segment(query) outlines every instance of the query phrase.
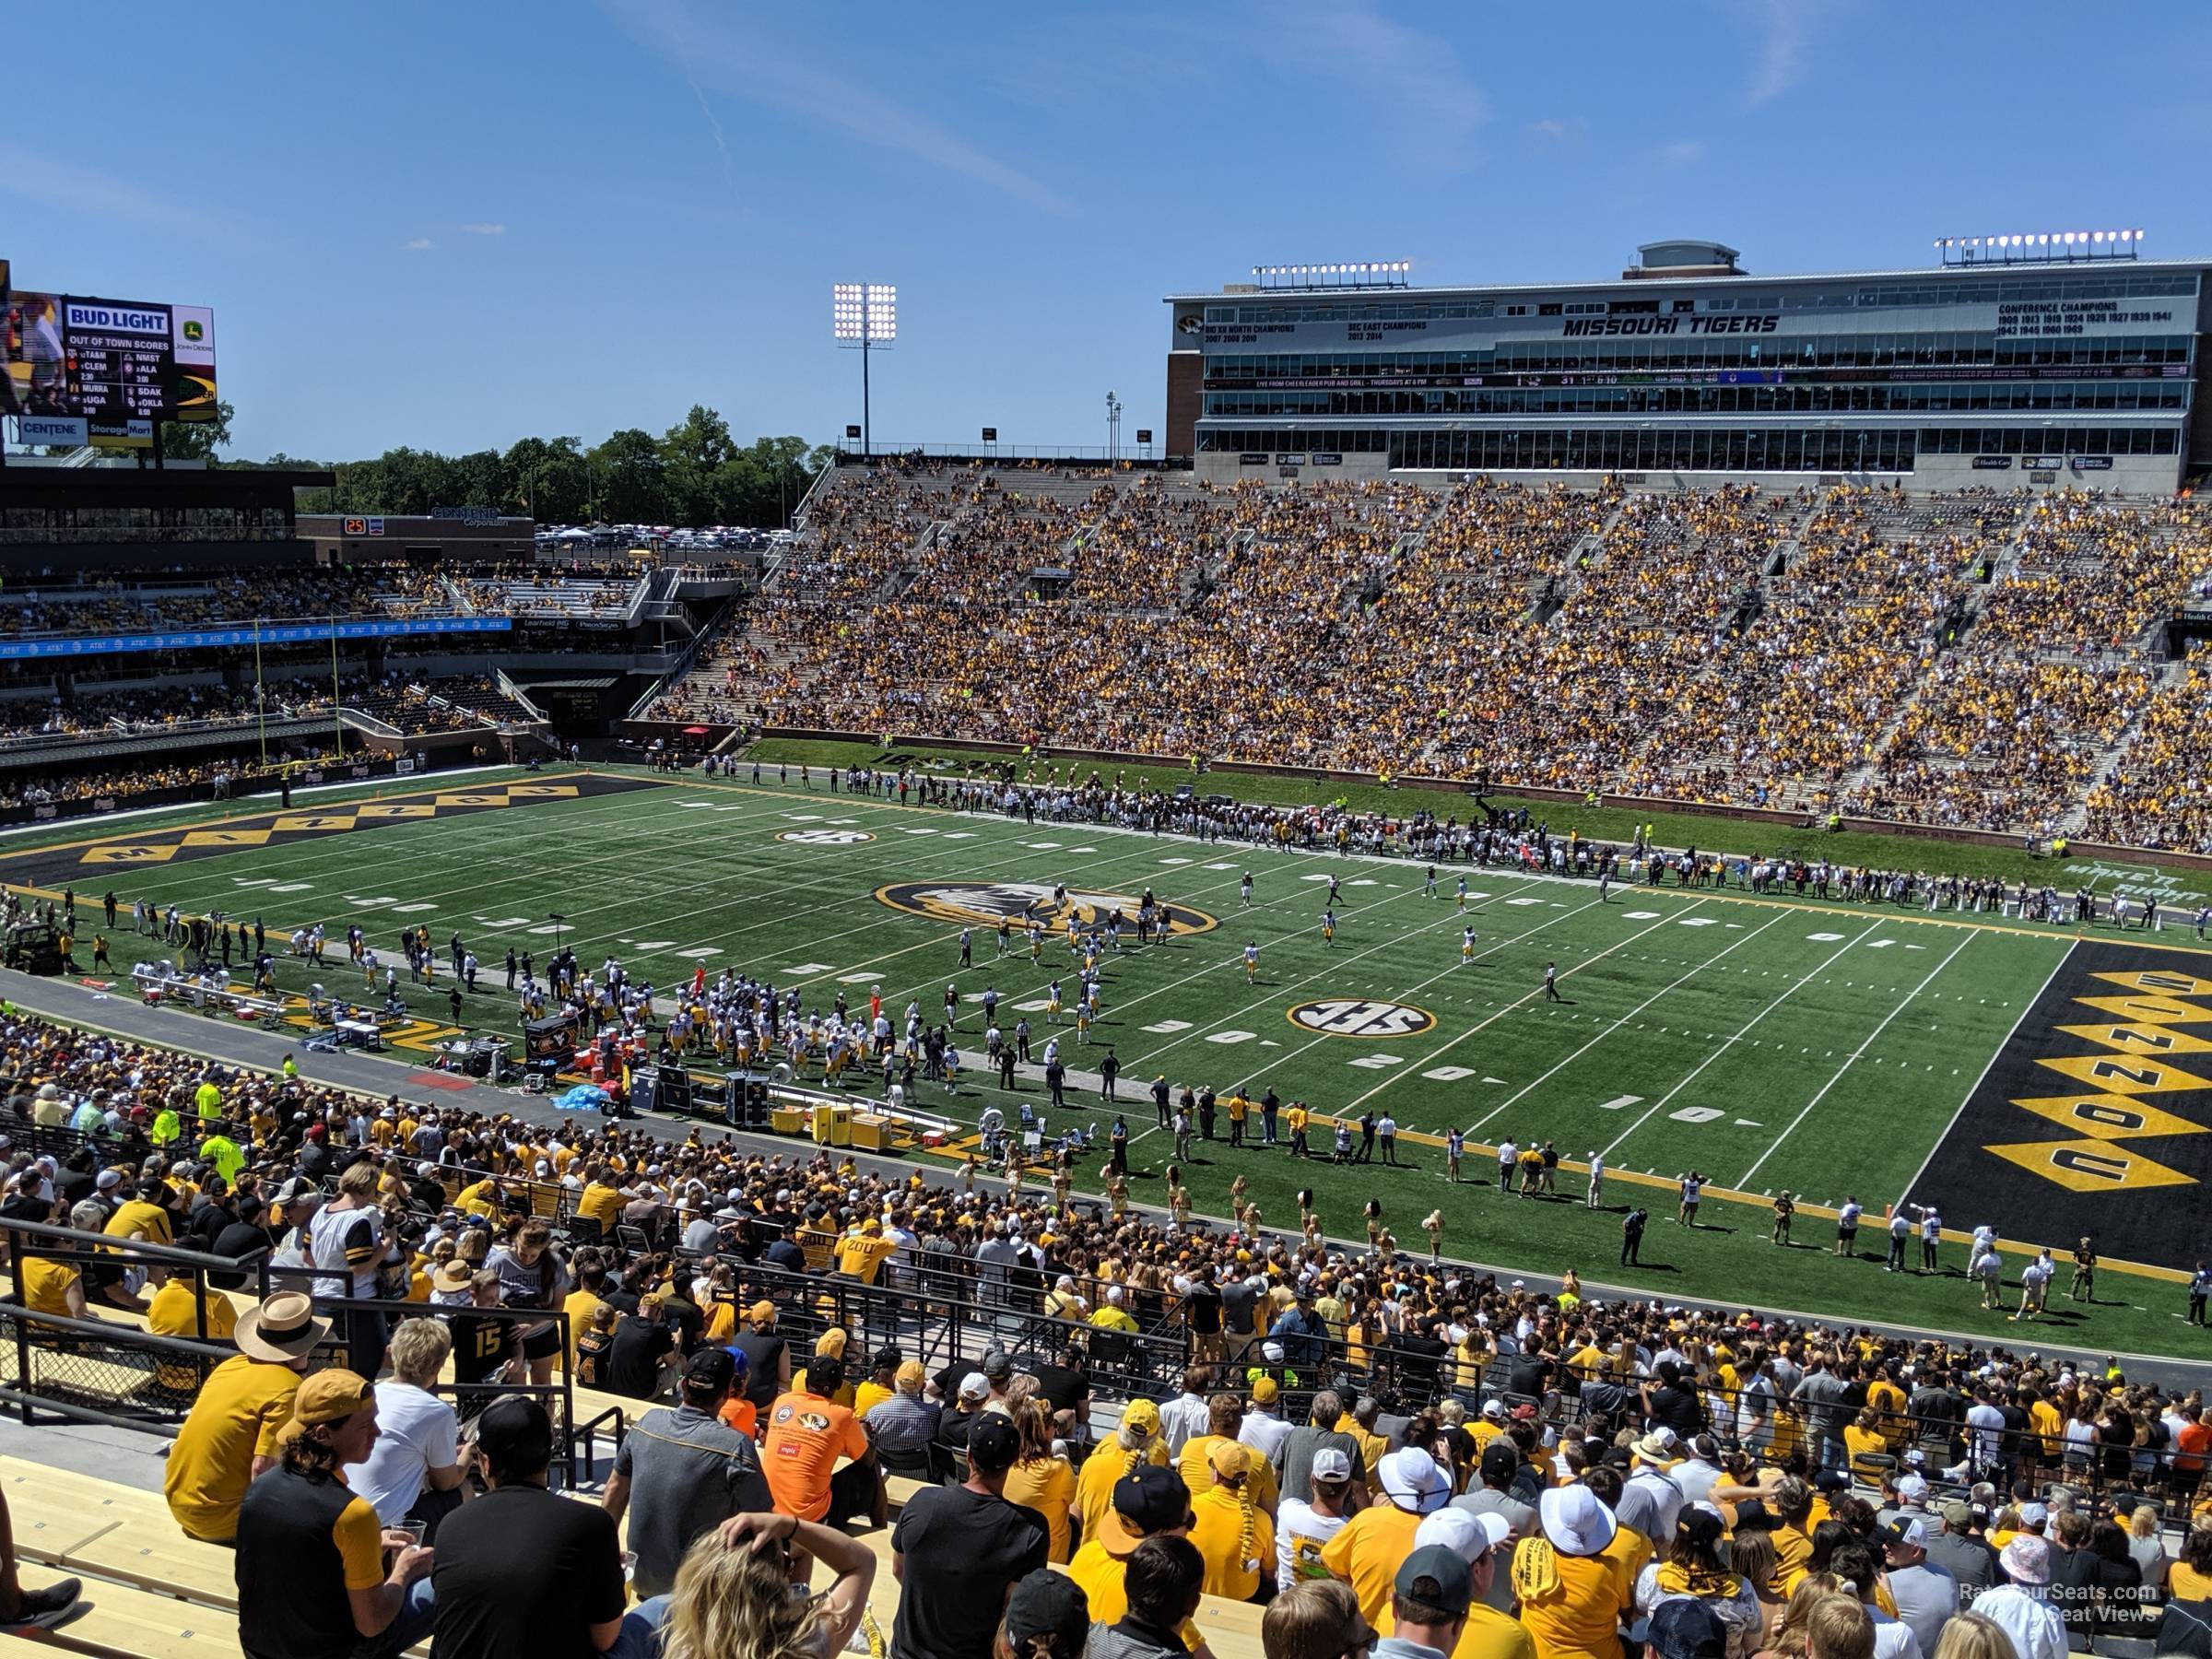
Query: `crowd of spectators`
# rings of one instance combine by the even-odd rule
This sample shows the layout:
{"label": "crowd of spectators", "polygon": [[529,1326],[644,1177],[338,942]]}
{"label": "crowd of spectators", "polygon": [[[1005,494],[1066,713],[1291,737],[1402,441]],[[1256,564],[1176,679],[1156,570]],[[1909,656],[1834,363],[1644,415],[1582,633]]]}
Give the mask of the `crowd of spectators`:
{"label": "crowd of spectators", "polygon": [[251,624],[258,619],[347,618],[450,610],[453,603],[434,573],[400,564],[325,566],[310,571],[277,569],[110,578],[88,575],[75,583],[41,582],[0,595],[0,636],[168,631]]}
{"label": "crowd of spectators", "polygon": [[2212,670],[2200,654],[2193,657],[2182,678],[2156,693],[2149,701],[2132,744],[2088,794],[2088,835],[2089,839],[2201,853],[2212,852],[2212,784],[2206,781],[2205,757],[2212,751]]}
{"label": "crowd of spectators", "polygon": [[[1365,1249],[1327,1242],[1326,1229],[1204,1226],[916,1171],[880,1173],[823,1148],[787,1158],[692,1132],[678,1143],[619,1123],[545,1123],[351,1096],[14,1016],[0,1021],[12,1137],[76,1136],[59,1155],[10,1150],[0,1214],[96,1237],[100,1253],[17,1241],[15,1299],[36,1313],[111,1315],[237,1347],[196,1390],[164,1476],[170,1508],[188,1535],[234,1544],[249,1651],[285,1659],[370,1639],[390,1653],[428,1633],[473,1651],[649,1653],[770,1659],[864,1626],[875,1553],[842,1529],[900,1512],[888,1544],[900,1587],[888,1650],[921,1659],[1125,1659],[1201,1647],[1227,1602],[1263,1602],[1268,1659],[1337,1659],[1395,1621],[1394,1655],[1610,1656],[1621,1630],[1660,1659],[2051,1658],[2109,1636],[2159,1637],[2158,1652],[2204,1652],[2212,1543],[2200,1488],[2212,1428],[2202,1395],[2016,1349],[1586,1294],[1571,1270],[1554,1292],[1400,1251],[1379,1224]],[[499,1392],[569,1371],[641,1412],[596,1503],[552,1497],[558,1427],[537,1400]],[[182,1272],[146,1277],[130,1249],[139,1240],[297,1269],[305,1284],[241,1309]],[[931,1345],[953,1303],[976,1309],[983,1352]],[[418,1305],[398,1324],[343,1307],[364,1286]]]}
{"label": "crowd of spectators", "polygon": [[[2153,688],[2160,622],[2212,571],[2212,528],[2193,499],[2132,504],[2091,492],[1976,489],[1932,497],[1853,486],[1770,494],[1745,484],[1675,493],[1536,488],[1472,478],[1433,494],[1386,484],[1235,485],[1067,476],[1057,487],[973,465],[853,469],[818,496],[807,527],[751,621],[662,701],[660,716],[972,739],[1646,794],[2047,833],[2077,808]],[[1041,570],[1067,574],[1041,594]]]}

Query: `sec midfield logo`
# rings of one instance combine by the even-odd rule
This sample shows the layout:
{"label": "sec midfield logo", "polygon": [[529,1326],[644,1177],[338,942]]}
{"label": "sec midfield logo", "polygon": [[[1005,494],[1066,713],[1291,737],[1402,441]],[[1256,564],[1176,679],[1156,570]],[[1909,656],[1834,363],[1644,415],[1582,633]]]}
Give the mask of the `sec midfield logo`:
{"label": "sec midfield logo", "polygon": [[1331,999],[1302,1003],[1288,1009],[1287,1017],[1295,1027],[1324,1036],[1363,1038],[1402,1038],[1425,1032],[1436,1025],[1435,1016],[1421,1008],[1388,1002],[1359,999]]}
{"label": "sec midfield logo", "polygon": [[[1062,902],[1055,906],[1053,887],[1044,884],[1013,881],[994,883],[894,883],[876,889],[877,900],[902,912],[953,924],[995,928],[1003,919],[1019,926],[1033,921],[1048,928],[1057,927],[1072,913],[1082,926],[1099,924],[1117,911],[1133,929],[1141,900],[1135,894],[1068,889]],[[1206,932],[1219,925],[1214,915],[1184,906],[1170,903],[1166,910],[1171,932],[1181,935]]]}
{"label": "sec midfield logo", "polygon": [[826,828],[791,830],[779,833],[776,838],[779,841],[809,846],[848,846],[873,841],[876,838],[872,833],[856,830]]}

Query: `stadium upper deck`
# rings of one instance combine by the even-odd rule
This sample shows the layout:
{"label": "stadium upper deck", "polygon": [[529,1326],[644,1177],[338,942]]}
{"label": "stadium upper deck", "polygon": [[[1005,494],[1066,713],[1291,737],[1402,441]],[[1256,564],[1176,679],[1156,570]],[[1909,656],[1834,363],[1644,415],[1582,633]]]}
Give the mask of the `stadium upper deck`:
{"label": "stadium upper deck", "polygon": [[1220,293],[1172,295],[1166,446],[1214,480],[1321,470],[1359,478],[1422,471],[1598,476],[1716,474],[1792,487],[1822,474],[1925,489],[2064,480],[2132,493],[2167,493],[2212,458],[2212,426],[2197,415],[2206,263],[2108,258],[1950,265],[1921,271],[1765,277],[1741,272],[1735,250],[1710,241],[1646,244],[1641,264],[1614,281],[1515,288],[1226,287]]}

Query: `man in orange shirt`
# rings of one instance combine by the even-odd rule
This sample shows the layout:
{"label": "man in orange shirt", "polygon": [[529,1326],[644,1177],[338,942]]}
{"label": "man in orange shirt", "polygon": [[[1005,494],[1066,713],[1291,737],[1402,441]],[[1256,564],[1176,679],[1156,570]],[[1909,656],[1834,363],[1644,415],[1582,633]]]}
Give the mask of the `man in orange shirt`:
{"label": "man in orange shirt", "polygon": [[[856,1513],[865,1513],[880,1527],[888,1514],[885,1490],[867,1436],[851,1410],[832,1400],[844,1383],[842,1359],[818,1353],[807,1367],[805,1388],[779,1395],[771,1407],[762,1456],[763,1468],[779,1512],[836,1527]],[[844,1469],[835,1468],[840,1455],[853,1460]]]}

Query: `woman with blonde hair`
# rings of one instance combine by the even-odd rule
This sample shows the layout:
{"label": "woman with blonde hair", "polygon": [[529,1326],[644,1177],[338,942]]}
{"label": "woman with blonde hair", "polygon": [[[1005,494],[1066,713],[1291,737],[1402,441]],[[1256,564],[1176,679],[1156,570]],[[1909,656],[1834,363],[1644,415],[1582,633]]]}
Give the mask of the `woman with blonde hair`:
{"label": "woman with blonde hair", "polygon": [[[834,1659],[865,1616],[876,1563],[868,1546],[838,1529],[773,1512],[747,1512],[732,1518],[694,1542],[678,1570],[671,1595],[647,1602],[638,1609],[650,1622],[665,1618],[661,1632],[662,1659]],[[794,1553],[827,1563],[835,1576],[827,1590],[810,1596],[794,1594],[791,1562]]]}
{"label": "woman with blonde hair", "polygon": [[1759,1606],[1759,1629],[1762,1631],[1772,1631],[1787,1603],[1775,1587],[1778,1560],[1771,1535],[1766,1529],[1739,1529],[1728,1543],[1727,1559],[1730,1567]]}
{"label": "woman with blonde hair", "polygon": [[1988,1617],[1963,1610],[1948,1619],[1944,1626],[1931,1659],[2018,1659],[2015,1645],[2004,1629]]}
{"label": "woman with blonde hair", "polygon": [[1761,1659],[1806,1659],[1809,1650],[1808,1626],[1813,1611],[1821,1602],[1839,1597],[1857,1604],[1856,1593],[1833,1573],[1808,1573],[1798,1582],[1772,1629],[1766,1646],[1761,1652]]}
{"label": "woman with blonde hair", "polygon": [[1085,1539],[1096,1537],[1111,1508],[1113,1485],[1144,1465],[1166,1467],[1171,1460],[1156,1403],[1139,1398],[1129,1403],[1112,1437],[1094,1449],[1077,1474],[1077,1508]]}
{"label": "woman with blonde hair", "polygon": [[1027,1397],[1012,1405],[1010,1412],[1019,1435],[1019,1451],[1007,1473],[1002,1495],[1006,1501],[1031,1509],[1043,1518],[1049,1531],[1048,1561],[1065,1565],[1072,1552],[1071,1518],[1077,1511],[1077,1479],[1065,1458],[1055,1452],[1048,1407],[1041,1400]]}

